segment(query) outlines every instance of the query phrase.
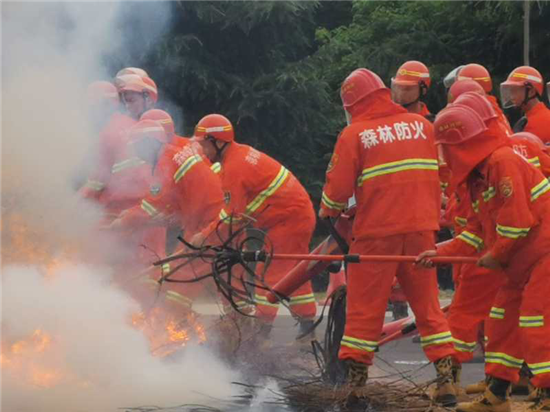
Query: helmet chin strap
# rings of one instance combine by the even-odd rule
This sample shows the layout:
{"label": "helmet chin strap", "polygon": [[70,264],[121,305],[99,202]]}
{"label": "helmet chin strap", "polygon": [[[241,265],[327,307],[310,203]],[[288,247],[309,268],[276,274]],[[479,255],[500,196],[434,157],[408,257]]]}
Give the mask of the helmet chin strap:
{"label": "helmet chin strap", "polygon": [[534,96],[528,97],[529,91],[533,89],[531,85],[527,83],[525,89],[524,99],[520,106],[521,107],[522,107],[526,106],[529,101],[536,98],[540,98],[539,97],[538,93],[535,92]]}
{"label": "helmet chin strap", "polygon": [[207,140],[211,143],[213,147],[216,152],[216,154],[213,160],[214,164],[216,162],[220,162],[224,150],[229,143],[228,142],[224,142],[224,144],[220,147],[216,144],[217,140],[211,136],[207,136],[206,139]]}

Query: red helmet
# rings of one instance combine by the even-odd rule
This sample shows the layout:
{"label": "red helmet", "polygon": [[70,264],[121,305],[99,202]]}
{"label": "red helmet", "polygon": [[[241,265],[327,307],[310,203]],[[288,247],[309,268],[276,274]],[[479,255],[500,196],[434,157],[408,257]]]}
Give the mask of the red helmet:
{"label": "red helmet", "polygon": [[354,105],[375,91],[386,88],[380,77],[373,72],[367,69],[361,68],[353,71],[344,81],[341,87],[340,94],[344,107],[346,110]]}
{"label": "red helmet", "polygon": [[112,83],[105,81],[95,81],[88,86],[87,91],[87,97],[90,104],[100,104],[106,103],[111,104],[116,107],[120,101],[118,92],[116,88]]}
{"label": "red helmet", "polygon": [[173,120],[169,113],[165,111],[158,109],[152,109],[145,112],[140,118],[140,120],[153,120],[159,122],[163,127],[168,138],[170,139],[174,136],[175,132],[175,128]]}
{"label": "red helmet", "polygon": [[519,132],[511,135],[510,137],[515,140],[522,140],[529,141],[537,145],[542,151],[547,152],[549,148],[547,147],[539,137],[532,133],[526,132]]}
{"label": "red helmet", "polygon": [[392,85],[394,84],[407,86],[414,85],[421,85],[423,82],[427,89],[431,84],[431,80],[429,71],[426,65],[418,61],[412,61],[408,61],[401,65],[397,71],[396,75],[392,79]]}
{"label": "red helmet", "polygon": [[[476,112],[487,125],[488,120],[499,118],[497,113],[492,105],[486,97],[475,92],[466,92],[459,96],[454,102],[451,106],[457,106],[466,107]],[[454,84],[461,83],[458,82]]]}
{"label": "red helmet", "polygon": [[139,75],[137,76],[144,77],[149,77],[149,76],[146,71],[140,68],[130,67],[126,67],[128,68],[124,68],[117,72],[115,78],[117,78],[123,75],[132,74]]}
{"label": "red helmet", "polygon": [[170,142],[169,141],[163,127],[159,122],[152,120],[141,120],[130,128],[128,132],[128,139],[129,143],[134,143],[142,140],[146,138],[154,139],[162,143]]}
{"label": "red helmet", "polygon": [[115,83],[120,94],[126,91],[132,91],[147,94],[154,104],[158,99],[158,90],[156,85],[154,81],[148,77],[141,77],[137,75],[133,74],[126,74],[116,78]]}
{"label": "red helmet", "polygon": [[493,87],[492,82],[491,76],[487,69],[483,66],[475,63],[471,63],[466,65],[459,70],[456,81],[470,79],[476,81],[483,89],[486,93],[490,93]]}
{"label": "red helmet", "polygon": [[469,92],[473,92],[482,95],[486,95],[484,90],[479,83],[473,80],[469,79],[464,79],[466,80],[462,80],[454,82],[449,89],[448,94],[448,103],[453,103],[461,94]]}
{"label": "red helmet", "polygon": [[434,125],[436,142],[440,144],[456,145],[462,143],[475,137],[488,130],[481,117],[473,110],[467,107],[453,105],[442,110],[437,116]]}
{"label": "red helmet", "polygon": [[[500,84],[502,104],[504,108],[507,108],[517,106],[517,103],[514,103],[513,95],[518,92],[518,89],[523,89],[528,87],[534,89],[539,98],[543,95],[543,78],[539,71],[532,67],[528,66],[522,66],[513,70],[509,75],[506,81]],[[525,91],[525,95],[521,104],[524,104],[528,98]]]}
{"label": "red helmet", "polygon": [[234,130],[232,124],[225,116],[218,114],[211,114],[202,118],[196,125],[193,137],[196,141],[204,141],[208,136],[223,142],[230,142],[234,141]]}

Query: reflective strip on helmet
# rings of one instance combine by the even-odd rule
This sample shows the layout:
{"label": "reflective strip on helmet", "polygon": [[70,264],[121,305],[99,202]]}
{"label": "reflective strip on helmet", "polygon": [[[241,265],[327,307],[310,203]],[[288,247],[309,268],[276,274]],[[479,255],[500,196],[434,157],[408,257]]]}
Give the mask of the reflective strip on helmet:
{"label": "reflective strip on helmet", "polygon": [[474,352],[477,342],[467,342],[459,340],[455,338],[453,339],[455,350],[462,352]]}
{"label": "reflective strip on helmet", "polygon": [[482,195],[484,202],[487,202],[496,195],[496,190],[495,188],[491,186],[486,191],[482,192]]}
{"label": "reflective strip on helmet", "polygon": [[521,369],[523,363],[523,359],[519,359],[511,356],[504,353],[494,352],[485,352],[485,362],[488,363],[500,364],[512,368]]}
{"label": "reflective strip on helmet", "polygon": [[137,131],[140,133],[145,134],[151,132],[164,132],[164,128],[160,127],[146,127],[144,128],[139,128]]}
{"label": "reflective strip on helmet", "polygon": [[505,313],[505,309],[503,308],[492,307],[490,311],[489,317],[495,319],[504,319]]}
{"label": "reflective strip on helmet", "polygon": [[311,294],[300,295],[291,297],[289,303],[291,306],[294,305],[314,303],[316,303],[315,297],[313,293],[309,293]]}
{"label": "reflective strip on helmet", "polygon": [[286,180],[289,177],[290,173],[285,167],[281,166],[280,170],[275,178],[266,189],[256,196],[256,198],[246,206],[246,213],[250,214],[254,213],[264,202],[268,198],[274,194],[283,184]]}
{"label": "reflective strip on helmet", "polygon": [[220,173],[221,169],[221,164],[218,162],[215,163],[211,165],[213,166],[210,167],[212,171],[216,174]]}
{"label": "reflective strip on helmet", "polygon": [[255,295],[255,303],[258,305],[272,307],[277,308],[279,307],[279,303],[275,303],[275,304],[268,301],[267,297],[256,294]]}
{"label": "reflective strip on helmet", "polygon": [[528,163],[529,163],[538,168],[542,167],[540,162],[539,157],[535,157],[533,158],[527,159]]}
{"label": "reflective strip on helmet", "polygon": [[550,362],[542,362],[540,363],[528,364],[529,370],[534,374],[532,375],[537,375],[545,373],[550,373]]}
{"label": "reflective strip on helmet", "polygon": [[462,231],[457,237],[457,238],[478,250],[479,250],[483,249],[484,245],[484,243],[483,239],[468,231]]}
{"label": "reflective strip on helmet", "polygon": [[519,321],[519,326],[522,327],[543,327],[544,325],[544,316],[520,316]]}
{"label": "reflective strip on helmet", "polygon": [[444,332],[427,336],[425,337],[421,337],[421,347],[425,347],[435,345],[440,345],[453,342],[453,338],[450,332],[448,331]]}
{"label": "reflective strip on helmet", "polygon": [[516,72],[511,75],[511,77],[512,77],[524,79],[534,81],[538,83],[543,83],[543,80],[540,78],[532,75]]}
{"label": "reflective strip on helmet", "polygon": [[95,191],[101,191],[104,189],[106,185],[102,182],[94,180],[88,179],[86,183],[85,182],[85,186]]}
{"label": "reflective strip on helmet", "polygon": [[418,158],[414,159],[407,159],[405,160],[387,163],[376,166],[370,168],[364,169],[361,175],[358,179],[358,186],[361,187],[363,183],[367,180],[378,176],[412,170],[427,170],[438,171],[438,161],[435,159],[423,159]]}
{"label": "reflective strip on helmet", "polygon": [[141,209],[145,211],[151,218],[156,219],[161,218],[163,215],[151,204],[145,200],[142,200],[141,205]]}
{"label": "reflective strip on helmet", "polygon": [[520,237],[527,237],[529,230],[530,232],[530,228],[520,228],[504,226],[497,224],[496,226],[496,230],[499,235],[503,237],[514,239],[518,239]]}
{"label": "reflective strip on helmet", "polygon": [[467,220],[468,219],[457,216],[455,218],[455,222],[460,226],[465,227],[467,224]]}
{"label": "reflective strip on helmet", "polygon": [[126,169],[140,166],[146,164],[146,162],[136,157],[128,159],[127,159],[118,163],[117,163],[112,166],[111,173],[114,174],[118,173]]}
{"label": "reflective strip on helmet", "polygon": [[191,308],[194,301],[190,299],[185,296],[178,293],[174,291],[167,291],[166,294],[166,300],[174,302],[187,308]]}
{"label": "reflective strip on helmet", "polygon": [[322,202],[327,208],[332,209],[338,210],[342,210],[346,208],[346,203],[342,203],[336,202],[332,200],[327,196],[325,192],[323,192],[322,195]]}
{"label": "reflective strip on helmet", "polygon": [[202,161],[202,158],[198,155],[192,155],[181,165],[173,176],[175,183],[178,183],[193,166],[198,163]]}
{"label": "reflective strip on helmet", "polygon": [[490,82],[491,80],[491,78],[487,76],[481,77],[472,77],[462,76],[459,74],[457,78],[457,80],[470,80],[479,81]]}
{"label": "reflective strip on helmet", "polygon": [[536,200],[542,195],[550,190],[550,182],[546,178],[543,180],[533,188],[531,190],[531,200],[532,202]]}
{"label": "reflective strip on helmet", "polygon": [[397,74],[400,75],[407,75],[415,77],[427,78],[431,77],[429,73],[414,71],[409,70],[405,69],[400,69]]}
{"label": "reflective strip on helmet", "polygon": [[199,126],[196,127],[196,131],[200,132],[209,133],[220,132],[229,131],[233,130],[231,125],[225,125],[227,126],[223,126],[209,127],[207,128]]}
{"label": "reflective strip on helmet", "polygon": [[375,352],[378,347],[378,342],[372,341],[363,340],[344,335],[341,341],[341,346],[345,346],[350,348],[368,352]]}

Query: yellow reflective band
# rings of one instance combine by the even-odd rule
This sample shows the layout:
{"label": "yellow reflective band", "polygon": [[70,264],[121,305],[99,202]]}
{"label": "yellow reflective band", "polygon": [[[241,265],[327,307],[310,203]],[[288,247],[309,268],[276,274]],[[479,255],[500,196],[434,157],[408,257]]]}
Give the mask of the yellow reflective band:
{"label": "yellow reflective band", "polygon": [[542,167],[541,166],[540,161],[538,157],[533,157],[535,158],[527,159],[528,163],[529,163],[538,168]]}
{"label": "yellow reflective band", "polygon": [[467,224],[467,220],[468,219],[457,216],[455,218],[455,222],[459,225],[463,227],[465,227]]}
{"label": "yellow reflective band", "polygon": [[530,228],[519,228],[504,226],[497,224],[496,229],[497,233],[501,236],[513,239],[516,239],[520,237],[527,237],[529,230],[530,232]]}
{"label": "yellow reflective band", "polygon": [[217,163],[212,164],[211,169],[215,174],[218,174],[221,170],[221,164],[219,162],[215,162]]}
{"label": "yellow reflective band", "polygon": [[190,299],[174,291],[167,291],[166,294],[166,299],[175,303],[179,304],[188,308],[191,308],[193,301]]}
{"label": "yellow reflective band", "polygon": [[275,308],[279,307],[279,304],[277,303],[274,304],[268,301],[266,297],[261,295],[255,294],[255,303],[258,305],[271,307],[275,307]]}
{"label": "yellow reflective band", "polygon": [[479,200],[474,201],[476,202],[472,202],[472,207],[475,213],[479,213]]}
{"label": "yellow reflective band", "polygon": [[520,316],[519,321],[519,326],[522,327],[540,327],[544,326],[544,316]]}
{"label": "yellow reflective band", "polygon": [[477,343],[475,342],[465,342],[455,338],[453,339],[455,350],[462,352],[473,352],[475,348]]}
{"label": "yellow reflective band", "polygon": [[491,352],[485,352],[485,362],[488,363],[500,364],[512,368],[521,369],[523,363],[523,359],[518,359],[503,353]]}
{"label": "yellow reflective band", "polygon": [[289,304],[292,305],[305,304],[312,303],[316,303],[314,294],[312,293],[310,294],[302,295],[291,297],[290,300]]}
{"label": "yellow reflective band", "polygon": [[191,156],[186,160],[181,165],[173,176],[175,183],[178,183],[193,166],[198,163],[202,161],[202,158],[198,155],[195,155]]}
{"label": "yellow reflective band", "polygon": [[93,190],[97,191],[101,191],[105,188],[105,184],[99,181],[93,180],[88,179],[85,185],[87,187]]}
{"label": "yellow reflective band", "polygon": [[282,166],[279,172],[275,178],[266,189],[256,196],[256,198],[246,206],[246,213],[250,214],[254,213],[264,202],[268,198],[274,194],[282,185],[290,174],[288,170]]}
{"label": "yellow reflective band", "polygon": [[421,337],[421,347],[425,347],[435,345],[439,345],[448,343],[452,343],[454,341],[452,336],[450,332],[442,332],[442,333],[431,335],[425,337]]}
{"label": "yellow reflective band", "polygon": [[415,77],[428,78],[430,77],[429,73],[414,71],[409,70],[405,69],[400,69],[398,72],[399,75],[407,75]]}
{"label": "yellow reflective band", "polygon": [[219,214],[219,220],[226,224],[230,225],[231,224],[234,222],[238,222],[242,219],[237,217],[228,215],[226,211],[223,209],[222,208]]}
{"label": "yellow reflective band", "polygon": [[368,168],[363,170],[361,175],[358,179],[357,183],[359,187],[367,180],[378,176],[412,170],[429,170],[438,171],[439,168],[437,160],[433,159],[426,159],[416,158],[414,159],[410,159],[382,164],[374,167]]}
{"label": "yellow reflective band", "polygon": [[489,317],[495,319],[504,319],[505,311],[506,310],[502,308],[492,307],[490,311]]}
{"label": "yellow reflective band", "polygon": [[326,207],[330,209],[341,210],[345,209],[347,205],[346,203],[342,203],[336,202],[332,200],[323,192],[322,195],[322,202]]}
{"label": "yellow reflective band", "polygon": [[546,178],[538,184],[533,188],[531,190],[531,200],[532,202],[536,200],[542,195],[550,190],[550,182]]}
{"label": "yellow reflective band", "polygon": [[378,346],[378,342],[370,341],[363,340],[344,335],[341,341],[341,346],[345,346],[350,348],[364,351],[369,352],[375,352]]}
{"label": "yellow reflective band", "polygon": [[486,191],[482,192],[482,195],[484,202],[488,203],[487,202],[496,195],[496,190],[495,188],[491,186]]}
{"label": "yellow reflective band", "polygon": [[165,274],[170,272],[171,268],[169,263],[165,263],[167,264],[163,264],[161,268],[162,269],[162,273]]}
{"label": "yellow reflective band", "polygon": [[483,239],[468,231],[462,231],[457,237],[457,238],[478,250],[479,250],[483,249],[484,245]]}
{"label": "yellow reflective band", "polygon": [[163,217],[155,207],[145,200],[142,200],[141,205],[141,209],[145,211],[149,216],[155,219],[158,218]]}
{"label": "yellow reflective band", "polygon": [[127,159],[118,163],[117,163],[112,166],[111,173],[114,174],[121,172],[121,171],[126,169],[140,166],[146,164],[146,162],[136,157],[128,159]]}
{"label": "yellow reflective band", "polygon": [[550,373],[550,362],[541,362],[543,363],[528,364],[528,366],[531,372],[535,375],[537,375],[545,373]]}

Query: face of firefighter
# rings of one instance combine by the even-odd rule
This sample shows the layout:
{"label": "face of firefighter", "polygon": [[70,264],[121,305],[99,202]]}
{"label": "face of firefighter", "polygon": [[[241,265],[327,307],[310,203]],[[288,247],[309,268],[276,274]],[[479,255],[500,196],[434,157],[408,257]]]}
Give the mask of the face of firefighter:
{"label": "face of firefighter", "polygon": [[132,91],[126,91],[122,93],[122,98],[126,109],[131,117],[138,120],[143,113],[149,108],[146,99],[143,94],[138,92]]}
{"label": "face of firefighter", "polygon": [[404,105],[412,103],[418,100],[420,96],[420,87],[417,85],[403,85],[392,83],[391,88],[392,99],[396,104]]}
{"label": "face of firefighter", "polygon": [[[514,107],[518,108],[521,107],[525,100],[526,96],[526,86],[520,85],[501,85],[501,96],[502,104],[503,108],[510,108]],[[534,94],[534,90],[530,89],[527,97],[532,97]]]}
{"label": "face of firefighter", "polygon": [[132,142],[132,146],[135,153],[139,158],[152,165],[156,160],[159,151],[162,145],[162,143],[155,139],[148,137]]}
{"label": "face of firefighter", "polygon": [[213,142],[210,140],[206,139],[199,142],[204,154],[209,160],[213,162],[216,161],[217,153],[213,143],[216,144],[219,143],[215,141]]}

